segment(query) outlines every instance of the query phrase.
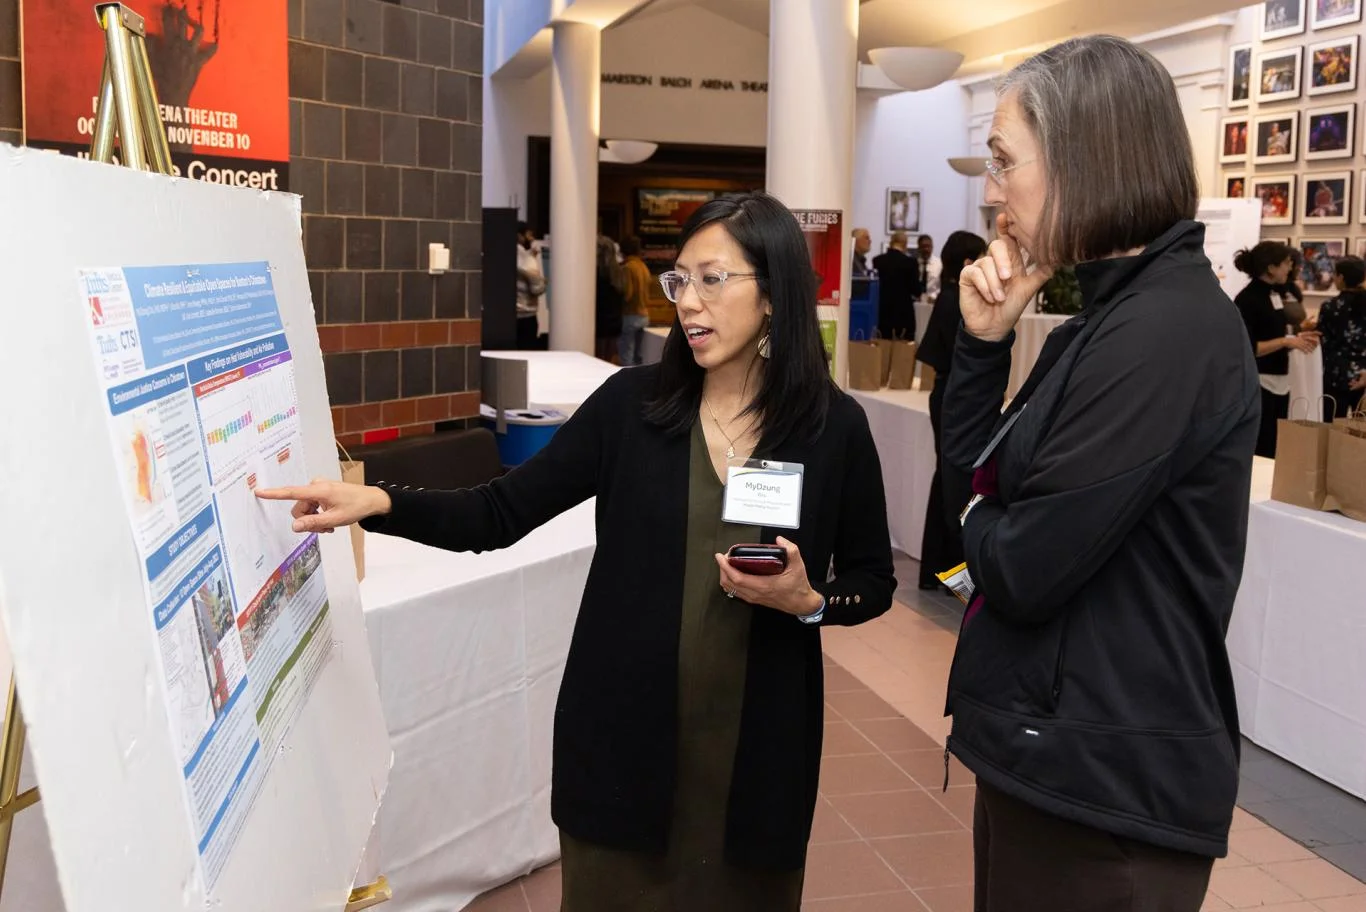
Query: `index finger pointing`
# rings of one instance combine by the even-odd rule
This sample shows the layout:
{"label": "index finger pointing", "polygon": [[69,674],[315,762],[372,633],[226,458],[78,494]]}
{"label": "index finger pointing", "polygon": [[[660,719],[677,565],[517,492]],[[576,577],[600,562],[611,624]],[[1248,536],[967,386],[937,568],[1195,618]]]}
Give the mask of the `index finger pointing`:
{"label": "index finger pointing", "polygon": [[313,485],[302,487],[263,488],[255,490],[255,497],[266,500],[312,500],[317,498],[314,496]]}

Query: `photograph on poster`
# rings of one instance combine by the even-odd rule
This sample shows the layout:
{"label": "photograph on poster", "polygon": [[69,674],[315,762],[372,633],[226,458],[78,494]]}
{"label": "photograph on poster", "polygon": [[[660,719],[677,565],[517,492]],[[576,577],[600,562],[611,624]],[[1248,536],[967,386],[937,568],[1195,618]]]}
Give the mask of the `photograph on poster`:
{"label": "photograph on poster", "polygon": [[1257,93],[1256,100],[1261,104],[1294,99],[1300,96],[1300,79],[1304,49],[1299,47],[1289,49],[1265,52],[1258,56],[1257,67]]}
{"label": "photograph on poster", "polygon": [[1349,222],[1351,171],[1337,172],[1324,172],[1302,175],[1303,225],[1343,225]]}
{"label": "photograph on poster", "polygon": [[1247,106],[1251,98],[1252,47],[1249,43],[1230,47],[1230,52],[1227,79],[1229,90],[1227,101],[1227,107],[1232,108]]}
{"label": "photograph on poster", "polygon": [[1225,198],[1230,198],[1239,199],[1246,198],[1246,177],[1242,174],[1230,174],[1225,176]]}
{"label": "photograph on poster", "polygon": [[1339,27],[1359,22],[1362,17],[1362,0],[1312,0],[1312,29],[1317,30]]}
{"label": "photograph on poster", "polygon": [[1305,116],[1305,160],[1309,161],[1352,157],[1354,151],[1355,119],[1355,104],[1307,110]]}
{"label": "photograph on poster", "polygon": [[1225,118],[1222,123],[1222,141],[1220,163],[1246,162],[1248,152],[1249,118],[1245,116]]}
{"label": "photograph on poster", "polygon": [[921,191],[916,189],[889,187],[887,191],[886,229],[889,234],[896,231],[920,232]]}
{"label": "photograph on poster", "polygon": [[1279,175],[1252,178],[1250,196],[1262,202],[1262,225],[1290,225],[1294,223],[1295,175]]}
{"label": "photograph on poster", "polygon": [[1302,256],[1300,271],[1300,279],[1305,292],[1318,294],[1331,293],[1334,287],[1333,283],[1334,267],[1337,260],[1346,254],[1347,242],[1345,238],[1323,239],[1311,239],[1301,238],[1298,245]]}
{"label": "photograph on poster", "polygon": [[1297,156],[1297,133],[1298,113],[1291,113],[1284,115],[1274,115],[1259,117],[1255,123],[1255,137],[1254,164],[1269,164],[1295,161]]}
{"label": "photograph on poster", "polygon": [[1308,49],[1309,57],[1309,85],[1306,90],[1307,95],[1312,96],[1354,91],[1357,86],[1357,59],[1359,47],[1359,35],[1350,36],[1310,45]]}
{"label": "photograph on poster", "polygon": [[1263,5],[1261,27],[1261,40],[1267,41],[1303,33],[1305,29],[1305,19],[1306,5],[1305,0],[1268,0]]}

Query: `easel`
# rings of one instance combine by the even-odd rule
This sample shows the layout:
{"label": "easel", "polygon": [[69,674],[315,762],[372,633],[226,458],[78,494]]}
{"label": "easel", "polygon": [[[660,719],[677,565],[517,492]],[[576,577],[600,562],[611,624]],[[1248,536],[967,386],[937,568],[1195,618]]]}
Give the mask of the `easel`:
{"label": "easel", "polygon": [[[147,170],[167,175],[173,174],[168,141],[147,56],[145,19],[119,2],[96,3],[96,17],[106,35],[106,55],[90,153],[91,160],[113,164],[116,131],[124,165],[137,170]],[[37,787],[18,794],[26,734],[15,679],[11,672],[3,731],[0,731],[0,895],[2,895],[15,815],[38,802],[40,796]],[[392,890],[383,875],[374,883],[353,889],[343,912],[360,912],[392,899]]]}

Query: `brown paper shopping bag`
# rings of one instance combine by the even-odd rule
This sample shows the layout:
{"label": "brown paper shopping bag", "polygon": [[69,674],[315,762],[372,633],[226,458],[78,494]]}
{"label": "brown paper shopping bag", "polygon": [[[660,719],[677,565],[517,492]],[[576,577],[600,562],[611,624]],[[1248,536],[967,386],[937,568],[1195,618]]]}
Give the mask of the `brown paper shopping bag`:
{"label": "brown paper shopping bag", "polygon": [[916,353],[917,347],[915,342],[898,338],[892,345],[892,358],[891,369],[888,381],[888,388],[895,390],[909,390],[913,388],[916,368]]}
{"label": "brown paper shopping bag", "polygon": [[1366,420],[1356,423],[1340,422],[1334,425],[1328,436],[1328,453],[1326,477],[1327,494],[1324,504],[1325,509],[1339,512],[1357,521],[1366,522]]}
{"label": "brown paper shopping bag", "polygon": [[[340,459],[341,479],[344,483],[364,484],[364,462],[352,459],[345,449],[338,443],[344,458]],[[354,524],[349,527],[356,568],[357,581],[363,580],[365,573],[364,532],[358,524]]]}
{"label": "brown paper shopping bag", "polygon": [[879,391],[882,387],[882,356],[877,341],[867,341],[851,339],[848,346],[849,368],[849,385],[852,390]]}
{"label": "brown paper shopping bag", "polygon": [[883,337],[878,329],[874,329],[871,341],[877,346],[881,359],[881,374],[880,381],[882,388],[887,385],[891,365],[892,349],[893,340]]}
{"label": "brown paper shopping bag", "polygon": [[919,363],[919,377],[920,375],[919,390],[922,392],[933,392],[937,378],[935,368],[923,361]]}
{"label": "brown paper shopping bag", "polygon": [[1332,425],[1325,422],[1293,418],[1295,406],[1303,402],[1307,410],[1308,400],[1298,399],[1292,406],[1292,418],[1278,421],[1276,454],[1271,496],[1273,500],[1312,510],[1322,510],[1327,493],[1326,480],[1329,435]]}

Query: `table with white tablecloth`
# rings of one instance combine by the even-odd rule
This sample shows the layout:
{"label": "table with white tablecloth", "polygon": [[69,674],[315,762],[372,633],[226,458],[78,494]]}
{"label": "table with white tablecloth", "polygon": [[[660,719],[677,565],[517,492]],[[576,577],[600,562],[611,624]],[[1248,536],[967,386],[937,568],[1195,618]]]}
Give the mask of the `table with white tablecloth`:
{"label": "table with white tablecloth", "polygon": [[929,415],[929,393],[915,390],[900,391],[884,389],[880,391],[850,391],[865,411],[880,459],[885,489],[888,519],[893,547],[916,559],[920,558],[927,503],[935,469],[935,454],[933,432]]}
{"label": "table with white tablecloth", "polygon": [[[1025,313],[1016,325],[1016,339],[1012,349],[1011,371],[1007,389],[1007,398],[1015,397],[1037,361],[1045,341],[1051,331],[1070,318],[1064,315]],[[1289,375],[1292,400],[1302,399],[1311,404],[1295,404],[1296,417],[1305,417],[1304,408],[1316,417],[1323,391],[1323,372],[1322,349],[1316,349],[1312,354],[1290,351],[1290,370]]]}
{"label": "table with white tablecloth", "polygon": [[362,873],[387,875],[394,888],[393,912],[430,912],[460,909],[481,893],[559,857],[558,834],[550,819],[550,766],[554,708],[570,640],[596,542],[592,501],[552,521],[510,549],[481,555],[445,553],[384,535],[366,535],[367,575],[361,586],[370,646],[396,760]]}
{"label": "table with white tablecloth", "polygon": [[1362,568],[1366,563],[1366,525],[1336,514],[1311,511],[1268,500],[1274,463],[1258,458],[1249,521],[1245,567],[1227,639],[1233,670],[1242,733],[1255,743],[1356,796],[1366,799],[1366,692],[1360,665],[1366,653],[1366,602]]}
{"label": "table with white tablecloth", "polygon": [[619,370],[617,366],[580,352],[560,351],[511,351],[482,351],[482,357],[527,361],[528,367],[528,407],[534,409],[555,409],[570,415],[608,378]]}

